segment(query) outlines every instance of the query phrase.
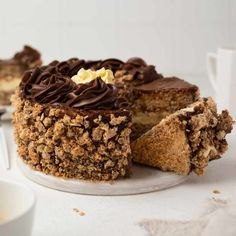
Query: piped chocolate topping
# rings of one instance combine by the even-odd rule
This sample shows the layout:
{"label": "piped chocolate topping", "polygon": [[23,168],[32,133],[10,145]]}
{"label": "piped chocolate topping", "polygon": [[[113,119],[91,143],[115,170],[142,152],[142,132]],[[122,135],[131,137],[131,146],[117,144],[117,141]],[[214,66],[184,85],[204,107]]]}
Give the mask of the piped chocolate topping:
{"label": "piped chocolate topping", "polygon": [[126,63],[124,63],[121,69],[122,70],[127,72],[131,77],[131,79],[129,76],[129,80],[125,81],[126,82],[130,83],[130,85],[137,86],[144,84],[149,83],[153,81],[158,79],[163,78],[163,76],[157,72],[154,66],[152,65],[147,65],[145,61],[143,59],[136,57],[132,57],[134,58],[130,58]]}
{"label": "piped chocolate topping", "polygon": [[71,59],[60,63],[55,61],[46,66],[39,67],[34,70],[30,70],[25,73],[20,86],[23,96],[29,100],[40,103],[46,103],[54,105],[59,105],[88,110],[92,109],[99,110],[127,108],[128,104],[123,98],[119,98],[116,87],[111,84],[106,84],[100,77],[88,83],[84,84],[77,84],[72,81],[71,78],[79,69],[86,66],[85,60]]}
{"label": "piped chocolate topping", "polygon": [[111,69],[112,70],[114,74],[118,71],[123,71],[128,74],[130,75],[129,80],[125,81],[131,85],[135,86],[143,84],[149,83],[157,79],[163,78],[163,76],[156,71],[154,66],[152,65],[147,65],[147,64],[143,59],[136,57],[134,57],[124,62],[118,59],[112,58],[104,60],[93,61],[89,61],[85,62],[84,60],[84,68],[88,69],[88,68],[96,70],[101,68],[104,67],[107,69]]}
{"label": "piped chocolate topping", "polygon": [[86,110],[95,109],[99,109],[103,110],[110,109],[126,107],[127,106],[127,102],[117,96],[117,90],[115,86],[111,84],[107,84],[100,78],[96,78],[96,79],[91,81],[91,82],[83,84],[79,84],[69,93],[67,95],[68,100],[66,101],[66,105],[69,106],[76,108],[81,108]]}

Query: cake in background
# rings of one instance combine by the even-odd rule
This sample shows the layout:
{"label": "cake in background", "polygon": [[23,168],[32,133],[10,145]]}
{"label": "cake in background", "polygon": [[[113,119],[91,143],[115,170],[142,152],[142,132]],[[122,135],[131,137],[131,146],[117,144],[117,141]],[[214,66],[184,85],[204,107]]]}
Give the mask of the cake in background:
{"label": "cake in background", "polygon": [[14,55],[11,59],[3,60],[0,59],[0,105],[10,105],[10,98],[18,86],[21,80],[23,73],[27,70],[33,68],[42,64],[41,57],[40,53],[35,49],[29,46],[24,46],[24,48],[19,52]]}

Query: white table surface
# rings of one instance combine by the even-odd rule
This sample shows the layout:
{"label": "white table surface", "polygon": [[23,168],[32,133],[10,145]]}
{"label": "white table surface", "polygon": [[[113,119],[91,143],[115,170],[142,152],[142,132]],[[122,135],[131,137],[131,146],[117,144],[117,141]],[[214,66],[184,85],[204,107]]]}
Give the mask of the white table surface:
{"label": "white table surface", "polygon": [[[191,175],[186,182],[176,187],[158,192],[137,195],[125,196],[112,196],[112,197],[80,195],[67,193],[49,189],[36,184],[30,181],[23,176],[18,169],[15,162],[16,156],[16,148],[13,139],[12,125],[8,122],[4,122],[4,128],[6,132],[8,145],[11,159],[11,169],[7,171],[3,167],[0,159],[0,178],[6,178],[18,181],[26,184],[34,190],[37,196],[37,202],[35,222],[32,236],[56,236],[101,235],[106,236],[131,235],[147,235],[145,231],[137,225],[144,219],[173,219],[184,220],[191,219],[203,212],[205,204],[210,198],[217,197],[230,197],[236,187],[236,134],[235,129],[232,134],[228,136],[229,146],[229,150],[221,160],[211,162],[204,177],[198,177],[195,175]],[[208,83],[203,80],[194,78],[189,80],[194,82],[200,86],[203,95],[213,95]],[[74,207],[86,213],[82,216],[73,211]],[[216,189],[221,193],[216,195],[212,191]]]}

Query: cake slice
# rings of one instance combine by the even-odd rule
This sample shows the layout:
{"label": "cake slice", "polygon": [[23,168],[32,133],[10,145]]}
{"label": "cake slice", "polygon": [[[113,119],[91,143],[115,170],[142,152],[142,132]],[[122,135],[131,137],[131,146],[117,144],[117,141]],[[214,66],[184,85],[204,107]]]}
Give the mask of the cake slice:
{"label": "cake slice", "polygon": [[232,129],[233,121],[227,110],[223,110],[221,114],[217,114],[216,105],[211,98],[203,98],[198,101],[185,108],[178,111],[168,116],[146,133],[133,142],[131,146],[134,162],[158,168],[164,171],[172,171],[178,174],[187,175],[193,170],[198,175],[203,175],[209,161],[217,159],[227,150],[227,143],[225,138],[226,134],[230,133]]}
{"label": "cake slice", "polygon": [[40,54],[37,50],[34,49],[29,46],[24,46],[23,50],[20,52],[16,53],[13,57],[13,58],[6,60],[0,60],[0,105],[9,105],[10,103],[10,98],[18,86],[21,80],[21,78],[24,72],[28,69],[34,68],[42,63],[41,61]]}

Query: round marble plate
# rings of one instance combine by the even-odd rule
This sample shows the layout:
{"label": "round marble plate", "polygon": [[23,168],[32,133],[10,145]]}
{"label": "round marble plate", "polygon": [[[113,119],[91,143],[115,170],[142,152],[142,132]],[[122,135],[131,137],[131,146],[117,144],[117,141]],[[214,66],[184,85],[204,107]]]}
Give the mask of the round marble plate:
{"label": "round marble plate", "polygon": [[167,172],[162,172],[156,169],[143,166],[139,165],[133,165],[132,174],[131,178],[121,179],[110,182],[94,182],[72,179],[64,179],[45,174],[41,172],[32,170],[22,161],[18,157],[18,165],[21,170],[26,177],[35,182],[42,185],[50,188],[73,193],[93,195],[106,195],[110,196],[115,195],[127,195],[144,193],[162,190],[168,188],[172,187],[181,183],[188,178],[185,176],[180,176],[173,173]]}
{"label": "round marble plate", "polygon": [[6,110],[6,112],[3,116],[2,114],[2,120],[11,120],[12,118],[11,119],[12,115],[14,109],[13,106],[9,105],[0,105],[0,109],[2,109],[2,108]]}

